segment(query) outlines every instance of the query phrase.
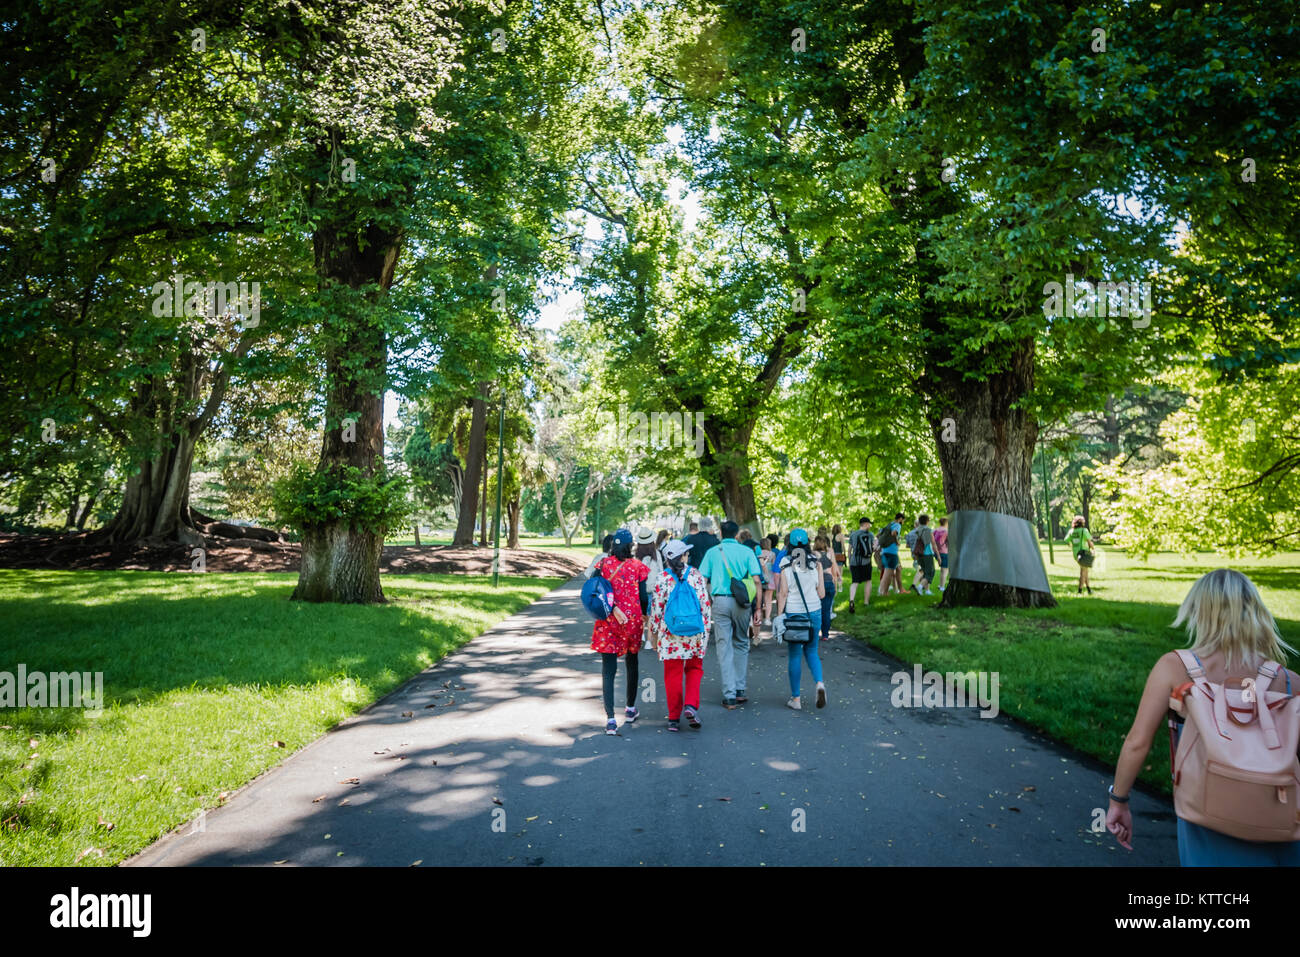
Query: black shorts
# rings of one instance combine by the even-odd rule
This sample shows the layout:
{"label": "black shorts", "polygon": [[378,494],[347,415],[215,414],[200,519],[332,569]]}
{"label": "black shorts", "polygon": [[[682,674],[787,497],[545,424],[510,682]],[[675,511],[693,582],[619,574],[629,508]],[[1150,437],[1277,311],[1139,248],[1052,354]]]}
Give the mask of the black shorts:
{"label": "black shorts", "polygon": [[871,565],[850,565],[851,579],[852,583],[870,583],[872,574]]}
{"label": "black shorts", "polygon": [[933,555],[922,555],[917,560],[919,564],[922,576],[928,581],[933,579],[935,572],[935,559]]}

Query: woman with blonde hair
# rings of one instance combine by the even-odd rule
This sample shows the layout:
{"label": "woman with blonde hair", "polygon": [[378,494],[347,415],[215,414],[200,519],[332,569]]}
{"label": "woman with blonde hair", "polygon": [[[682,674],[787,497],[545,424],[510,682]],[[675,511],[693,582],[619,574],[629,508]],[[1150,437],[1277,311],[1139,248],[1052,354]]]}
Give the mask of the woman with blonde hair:
{"label": "woman with blonde hair", "polygon": [[[1279,666],[1267,688],[1250,684],[1267,662],[1281,662],[1296,651],[1283,640],[1255,585],[1244,575],[1231,569],[1218,569],[1203,576],[1191,587],[1179,610],[1173,626],[1186,626],[1194,668],[1202,683],[1237,688],[1256,687],[1262,697],[1268,690],[1291,696],[1293,677],[1287,669]],[[1170,708],[1171,700],[1182,702],[1182,693],[1189,688],[1189,670],[1176,650],[1162,655],[1150,672],[1133,724],[1125,739],[1117,765],[1107,817],[1107,828],[1124,848],[1131,849],[1133,825],[1129,804],[1130,792],[1166,713],[1175,723],[1175,737],[1182,735],[1183,718]],[[1231,836],[1179,817],[1177,826],[1180,863],[1184,866],[1300,866],[1300,841],[1253,841]]]}

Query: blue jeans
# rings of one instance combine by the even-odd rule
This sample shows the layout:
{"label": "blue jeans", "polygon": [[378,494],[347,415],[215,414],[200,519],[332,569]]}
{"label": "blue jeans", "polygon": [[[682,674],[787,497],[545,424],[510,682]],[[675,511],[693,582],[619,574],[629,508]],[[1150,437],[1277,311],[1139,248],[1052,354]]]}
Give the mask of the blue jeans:
{"label": "blue jeans", "polygon": [[836,592],[833,581],[825,581],[824,586],[826,595],[821,602],[821,616],[820,637],[824,640],[829,637],[830,617]]}
{"label": "blue jeans", "polygon": [[801,658],[807,661],[809,669],[815,681],[820,683],[823,679],[821,662],[817,652],[822,619],[820,610],[810,610],[809,614],[811,623],[812,640],[802,643],[787,643],[788,667],[792,697],[798,698],[800,694],[800,685],[802,666]]}

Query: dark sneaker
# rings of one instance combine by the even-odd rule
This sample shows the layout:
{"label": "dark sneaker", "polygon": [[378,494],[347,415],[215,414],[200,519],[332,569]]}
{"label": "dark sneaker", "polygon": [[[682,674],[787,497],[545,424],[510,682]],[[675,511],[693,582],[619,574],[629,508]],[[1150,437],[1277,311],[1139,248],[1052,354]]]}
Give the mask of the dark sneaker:
{"label": "dark sneaker", "polygon": [[737,702],[735,698],[724,698],[723,704],[726,709],[730,710],[734,710],[737,706]]}
{"label": "dark sneaker", "polygon": [[625,710],[625,719],[626,723],[633,723],[638,719],[639,715],[637,708],[633,707],[627,707]]}
{"label": "dark sneaker", "polygon": [[818,683],[816,690],[816,708],[824,708],[826,704],[826,690],[823,683]]}
{"label": "dark sneaker", "polygon": [[850,614],[856,614],[855,602],[850,601],[849,605],[848,610]]}
{"label": "dark sneaker", "polygon": [[680,728],[679,720],[668,720],[668,732],[679,732]]}
{"label": "dark sneaker", "polygon": [[697,730],[702,726],[698,716],[696,709],[687,706],[684,713],[686,719],[690,727]]}
{"label": "dark sneaker", "polygon": [[610,717],[607,722],[605,732],[608,735],[618,735],[618,728],[616,720]]}
{"label": "dark sneaker", "polygon": [[747,703],[748,699],[744,691],[742,690],[737,692],[735,700],[735,704],[739,705]]}

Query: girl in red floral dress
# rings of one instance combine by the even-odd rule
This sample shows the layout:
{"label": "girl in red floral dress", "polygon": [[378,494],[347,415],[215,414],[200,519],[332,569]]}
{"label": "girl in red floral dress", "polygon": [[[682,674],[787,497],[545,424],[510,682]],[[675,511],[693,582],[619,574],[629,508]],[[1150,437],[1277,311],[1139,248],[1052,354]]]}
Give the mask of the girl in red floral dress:
{"label": "girl in red floral dress", "polygon": [[627,682],[627,704],[625,710],[625,725],[634,722],[639,716],[635,703],[639,679],[638,657],[643,635],[643,606],[644,584],[650,572],[645,564],[632,557],[632,534],[626,529],[619,529],[613,536],[611,554],[598,563],[597,570],[612,584],[615,603],[611,616],[594,623],[591,647],[602,656],[603,698],[607,718],[606,734],[617,734],[618,726],[614,716],[614,682],[619,658],[626,656]]}

